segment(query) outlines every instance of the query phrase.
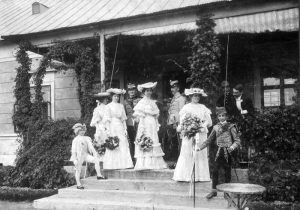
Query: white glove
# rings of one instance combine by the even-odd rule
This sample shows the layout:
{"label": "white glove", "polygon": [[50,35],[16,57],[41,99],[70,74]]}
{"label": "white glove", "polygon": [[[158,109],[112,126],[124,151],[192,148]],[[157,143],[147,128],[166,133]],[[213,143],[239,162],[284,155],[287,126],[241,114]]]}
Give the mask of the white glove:
{"label": "white glove", "polygon": [[73,162],[74,166],[77,166],[78,162],[79,161],[75,160]]}
{"label": "white glove", "polygon": [[248,111],[246,110],[241,110],[241,114],[248,114]]}

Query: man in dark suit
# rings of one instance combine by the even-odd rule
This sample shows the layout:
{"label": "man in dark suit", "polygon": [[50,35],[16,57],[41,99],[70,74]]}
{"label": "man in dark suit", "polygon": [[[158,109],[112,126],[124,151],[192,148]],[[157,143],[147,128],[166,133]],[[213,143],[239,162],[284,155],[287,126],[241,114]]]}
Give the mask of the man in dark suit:
{"label": "man in dark suit", "polygon": [[124,106],[127,117],[126,123],[127,127],[128,136],[129,140],[129,146],[132,159],[134,160],[134,153],[135,145],[134,143],[136,135],[137,126],[132,116],[134,112],[133,110],[134,106],[138,103],[141,98],[138,96],[135,84],[129,83],[128,84],[127,90],[128,96],[124,101]]}
{"label": "man in dark suit", "polygon": [[237,126],[241,134],[240,139],[241,137],[241,149],[238,155],[240,161],[245,162],[243,161],[248,161],[249,157],[249,153],[248,149],[250,145],[249,144],[249,136],[251,136],[251,134],[249,128],[253,126],[253,121],[254,109],[253,105],[252,100],[243,93],[243,85],[241,84],[237,84],[233,89],[233,95],[235,98],[235,105],[236,113],[237,113],[234,117],[233,121]]}
{"label": "man in dark suit", "polygon": [[239,114],[244,118],[249,115],[253,115],[254,111],[254,109],[253,105],[252,100],[243,93],[243,85],[241,84],[237,84],[233,89],[233,95],[235,99],[235,106]]}
{"label": "man in dark suit", "polygon": [[229,82],[227,81],[223,81],[221,84],[223,94],[219,97],[216,103],[216,106],[219,107],[225,107],[227,113],[229,118],[228,120],[231,121],[232,118],[239,114],[239,112],[236,106],[236,101],[232,93]]}

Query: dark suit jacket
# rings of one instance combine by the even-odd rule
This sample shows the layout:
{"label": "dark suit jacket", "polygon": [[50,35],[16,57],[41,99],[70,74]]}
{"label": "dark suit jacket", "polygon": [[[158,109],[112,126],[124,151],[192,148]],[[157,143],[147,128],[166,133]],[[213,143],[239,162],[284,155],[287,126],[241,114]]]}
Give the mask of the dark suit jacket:
{"label": "dark suit jacket", "polygon": [[[217,107],[225,107],[226,110],[229,116],[235,116],[239,114],[239,112],[236,106],[236,101],[234,97],[231,93],[227,93],[226,96],[224,94],[220,96],[216,103]],[[225,98],[225,105],[224,102],[224,96]]]}
{"label": "dark suit jacket", "polygon": [[[225,107],[227,112],[231,119],[233,116],[233,118],[238,119],[242,117],[240,110],[239,111],[236,104],[236,100],[234,97],[231,93],[227,93],[225,99]],[[247,110],[248,112],[249,113],[245,115],[248,116],[246,115],[251,115],[254,113],[254,109],[252,101],[250,98],[243,94],[241,97],[242,102],[241,103],[242,110]],[[224,107],[224,95],[220,96],[216,103],[217,107]]]}
{"label": "dark suit jacket", "polygon": [[[251,99],[243,94],[241,97],[242,100],[241,105],[242,110],[247,110],[248,114],[248,115],[252,115],[254,113],[254,109],[253,104]],[[235,105],[236,109],[238,109],[238,108],[236,107]],[[240,111],[238,110],[239,112],[240,114]]]}

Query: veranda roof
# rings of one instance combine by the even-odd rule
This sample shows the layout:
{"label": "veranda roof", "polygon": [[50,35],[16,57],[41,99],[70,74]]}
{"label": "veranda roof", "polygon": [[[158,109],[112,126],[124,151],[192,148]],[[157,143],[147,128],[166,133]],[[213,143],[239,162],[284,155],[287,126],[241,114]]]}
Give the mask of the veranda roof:
{"label": "veranda roof", "polygon": [[[28,34],[58,30],[58,29],[69,28],[114,20],[122,19],[131,17],[135,17],[179,9],[191,7],[218,2],[225,2],[231,0],[0,0],[0,36],[6,36]],[[32,14],[32,3],[38,2],[49,8],[39,14]]]}
{"label": "veranda roof", "polygon": [[[217,19],[215,20],[216,24],[215,29],[216,33],[229,33],[236,32],[240,33],[244,32],[249,33],[259,33],[269,31],[269,32],[280,31],[285,31],[290,32],[299,30],[299,12],[298,8],[294,8],[290,9],[280,10],[275,11],[259,13],[233,17]],[[143,30],[130,31],[122,33],[128,35],[140,35],[145,36],[162,34],[174,32],[179,31],[188,31],[195,30],[197,27],[195,22],[190,22],[188,23],[184,23],[159,27],[143,29]]]}

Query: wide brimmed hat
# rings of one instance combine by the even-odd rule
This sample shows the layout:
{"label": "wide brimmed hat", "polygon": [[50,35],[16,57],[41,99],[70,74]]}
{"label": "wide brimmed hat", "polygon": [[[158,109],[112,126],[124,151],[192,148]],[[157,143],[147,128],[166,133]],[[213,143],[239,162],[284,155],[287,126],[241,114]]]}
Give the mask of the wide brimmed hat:
{"label": "wide brimmed hat", "polygon": [[100,92],[96,94],[95,93],[94,97],[99,98],[106,97],[110,96],[110,93],[106,92]]}
{"label": "wide brimmed hat", "polygon": [[226,108],[224,107],[216,107],[216,113],[217,115],[222,114],[227,114]]}
{"label": "wide brimmed hat", "polygon": [[207,95],[204,91],[203,89],[197,88],[191,88],[189,89],[185,89],[185,95],[188,95],[186,96],[190,95],[199,94],[205,97],[207,97]]}
{"label": "wide brimmed hat", "polygon": [[157,82],[152,83],[154,82],[147,82],[149,83],[145,83],[137,86],[138,91],[142,92],[144,88],[145,89],[153,89],[157,86]]}
{"label": "wide brimmed hat", "polygon": [[71,128],[73,129],[75,134],[77,135],[80,130],[85,130],[86,132],[86,125],[85,124],[77,123]]}
{"label": "wide brimmed hat", "polygon": [[135,90],[136,89],[136,85],[132,83],[128,83],[127,88],[129,90]]}
{"label": "wide brimmed hat", "polygon": [[170,80],[170,85],[171,87],[178,86],[179,85],[179,81],[177,80],[172,80],[174,81]]}
{"label": "wide brimmed hat", "polygon": [[115,88],[111,88],[105,91],[111,94],[114,94],[121,95],[126,93],[126,90],[122,89]]}

